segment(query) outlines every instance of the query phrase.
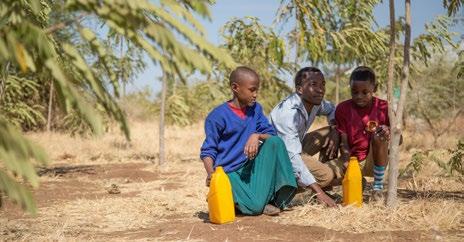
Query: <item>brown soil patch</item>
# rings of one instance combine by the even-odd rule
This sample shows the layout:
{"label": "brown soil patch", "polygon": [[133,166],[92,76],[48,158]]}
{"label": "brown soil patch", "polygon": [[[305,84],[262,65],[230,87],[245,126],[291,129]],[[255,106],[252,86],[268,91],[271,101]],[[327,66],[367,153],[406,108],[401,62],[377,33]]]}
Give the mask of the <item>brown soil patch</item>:
{"label": "brown soil patch", "polygon": [[[101,216],[102,221],[115,221],[124,225],[117,228],[110,228],[113,222],[103,222],[95,224],[88,224],[81,222],[83,218],[75,215],[68,217],[67,210],[58,212],[62,218],[55,219],[52,214],[43,213],[35,217],[26,215],[17,207],[8,202],[4,209],[0,210],[0,221],[7,222],[5,226],[0,225],[0,240],[29,240],[35,238],[49,240],[83,239],[102,240],[114,239],[131,240],[177,240],[240,241],[262,240],[269,241],[363,241],[382,240],[397,241],[464,240],[463,231],[383,231],[364,233],[356,233],[342,232],[316,226],[309,226],[281,223],[279,219],[265,216],[257,216],[251,217],[239,216],[234,223],[222,225],[215,225],[208,222],[208,214],[199,207],[196,213],[183,210],[176,203],[170,204],[168,200],[159,200],[161,195],[155,192],[153,188],[172,192],[172,198],[184,195],[196,201],[204,198],[201,193],[199,197],[194,192],[186,194],[185,190],[192,190],[189,183],[182,183],[183,179],[197,173],[193,172],[161,172],[157,170],[150,171],[150,164],[142,163],[126,163],[124,164],[90,165],[58,165],[38,171],[42,179],[40,188],[34,192],[35,197],[38,207],[45,210],[52,205],[60,207],[72,202],[81,201],[94,206],[101,199],[106,201],[111,200],[107,207],[111,208],[118,204],[123,210],[133,201],[144,201],[135,199],[140,199],[139,194],[153,193],[154,197],[148,197],[147,205],[140,210],[134,210],[140,213],[141,218],[151,217],[152,221],[139,227],[123,229],[127,224],[127,217],[122,216],[120,220],[110,220],[112,215],[122,212],[119,208],[111,211]],[[121,190],[121,194],[108,194],[106,184],[116,184]],[[425,196],[429,194],[419,194],[401,190],[400,195],[411,198]],[[453,193],[440,194],[457,200],[462,199],[462,193]],[[151,209],[163,201],[166,203],[159,215]],[[53,230],[63,231],[54,237],[49,235]],[[94,213],[103,213],[101,206]],[[80,213],[81,209],[80,204],[75,212]],[[124,190],[131,185],[131,190]],[[150,184],[152,190],[147,189]]]}
{"label": "brown soil patch", "polygon": [[56,181],[46,181],[41,183],[41,187],[34,193],[38,204],[48,204],[60,200],[93,199],[98,199],[110,196],[119,196],[126,197],[135,196],[140,192],[122,192],[119,194],[109,194],[106,187],[93,181],[97,180],[104,184],[106,182],[114,182],[120,187],[124,188],[124,183],[143,182],[153,181],[159,178],[159,174],[153,172],[142,170],[148,165],[141,163],[128,163],[124,164],[96,165],[69,166],[65,165],[60,165],[41,170],[38,175],[56,178]]}
{"label": "brown soil patch", "polygon": [[[74,165],[76,166],[58,164],[51,167],[39,169],[38,173],[42,178],[39,188],[33,192],[38,207],[46,207],[56,203],[81,199],[93,200],[108,197],[131,197],[136,196],[141,192],[137,191],[124,192],[124,183],[142,182],[153,181],[159,178],[159,174],[153,172],[142,170],[148,165],[141,163],[126,163],[124,164],[94,165]],[[25,213],[17,206],[7,200],[4,206],[5,211],[9,211],[4,215],[10,219],[22,217]],[[121,194],[109,194],[103,183],[117,180],[118,186],[122,188]],[[173,183],[169,183],[163,188],[167,189],[174,189],[178,186]],[[100,182],[93,182],[98,180]]]}
{"label": "brown soil patch", "polygon": [[96,165],[77,165],[73,166],[67,165],[55,165],[51,167],[39,170],[38,174],[41,176],[57,177],[62,178],[88,177],[93,180],[110,179],[117,178],[133,182],[145,182],[152,181],[158,179],[159,174],[153,172],[142,170],[149,165],[148,164],[142,163],[126,163],[122,164]]}
{"label": "brown soil patch", "polygon": [[[217,241],[254,241],[258,240],[269,241],[373,241],[371,240],[408,241],[439,240],[443,238],[443,234],[432,231],[390,231],[363,233],[345,233],[314,226],[284,225],[272,221],[272,218],[265,216],[241,217],[237,217],[234,223],[219,225],[212,224],[208,222],[206,213],[200,213],[196,215],[204,221],[192,222],[184,222],[186,215],[182,218],[172,218],[167,222],[160,223],[153,227],[144,229],[122,231],[108,234],[101,234],[102,238],[115,238],[131,240],[137,240],[147,238],[158,238],[162,240],[194,240]],[[446,235],[448,239],[454,236],[459,237],[458,231],[450,231]]]}

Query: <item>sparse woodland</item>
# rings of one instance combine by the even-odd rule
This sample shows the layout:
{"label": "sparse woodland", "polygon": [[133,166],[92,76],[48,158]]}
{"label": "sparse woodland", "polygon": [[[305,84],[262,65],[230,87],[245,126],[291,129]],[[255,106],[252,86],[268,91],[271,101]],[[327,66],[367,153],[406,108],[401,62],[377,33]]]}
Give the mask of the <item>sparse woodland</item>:
{"label": "sparse woodland", "polygon": [[[198,19],[211,19],[210,6],[215,1],[207,0],[126,1],[122,0],[1,0],[0,9],[0,240],[105,240],[109,239],[200,240],[249,240],[255,238],[270,240],[303,240],[311,235],[316,240],[444,240],[463,240],[464,226],[464,52],[461,34],[450,30],[464,24],[463,0],[442,0],[447,12],[427,24],[423,33],[412,38],[410,30],[418,27],[407,21],[409,0],[388,2],[405,6],[406,12],[390,12],[390,25],[380,26],[375,22],[374,9],[380,0],[343,1],[339,0],[322,1],[283,0],[276,12],[275,24],[267,27],[254,17],[232,18],[222,27],[221,34],[221,44],[215,45],[206,40],[206,31]],[[392,142],[398,142],[401,134],[404,141],[390,157],[390,164],[394,164],[386,183],[394,182],[388,203],[367,203],[360,209],[349,207],[327,209],[314,202],[310,193],[299,194],[288,211],[275,218],[239,217],[235,224],[218,227],[207,224],[207,205],[205,201],[204,170],[197,154],[204,138],[203,120],[212,108],[231,98],[228,75],[237,65],[246,65],[256,70],[262,79],[258,99],[266,113],[293,90],[291,79],[304,62],[321,68],[327,80],[325,99],[338,103],[351,97],[347,80],[351,70],[358,65],[370,66],[376,71],[380,85],[376,95],[389,100],[396,122]],[[128,92],[128,88],[147,67],[153,65],[161,70],[162,77],[153,76],[151,82],[161,82],[161,90],[146,89]],[[312,130],[325,124],[322,118]],[[278,31],[284,25],[288,31]],[[408,14],[416,14],[413,7]]]}

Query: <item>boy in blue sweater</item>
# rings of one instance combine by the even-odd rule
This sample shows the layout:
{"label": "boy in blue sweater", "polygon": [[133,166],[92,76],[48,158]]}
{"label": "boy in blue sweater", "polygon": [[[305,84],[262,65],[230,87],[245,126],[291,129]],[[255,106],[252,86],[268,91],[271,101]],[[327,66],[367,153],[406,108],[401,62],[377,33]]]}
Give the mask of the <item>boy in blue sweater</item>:
{"label": "boy in blue sweater", "polygon": [[229,177],[232,187],[233,196],[235,205],[243,214],[252,215],[264,214],[269,215],[277,215],[293,198],[297,186],[290,161],[283,141],[277,137],[273,127],[263,113],[261,105],[256,102],[260,82],[258,74],[254,70],[243,66],[235,69],[230,75],[229,79],[234,98],[220,105],[210,112],[205,121],[205,128],[206,138],[202,146],[200,155],[207,173],[206,185],[209,186],[210,179],[215,167],[222,166]]}

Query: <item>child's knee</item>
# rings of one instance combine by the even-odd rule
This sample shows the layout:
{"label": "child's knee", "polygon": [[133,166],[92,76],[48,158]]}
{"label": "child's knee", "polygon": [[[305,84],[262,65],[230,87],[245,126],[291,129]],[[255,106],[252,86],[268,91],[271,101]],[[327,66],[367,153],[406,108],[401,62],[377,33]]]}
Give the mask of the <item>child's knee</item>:
{"label": "child's knee", "polygon": [[322,172],[320,172],[316,178],[318,184],[322,187],[326,187],[330,185],[335,178],[335,175],[332,169],[328,167]]}
{"label": "child's knee", "polygon": [[280,146],[283,147],[285,147],[285,145],[283,141],[280,137],[276,136],[270,136],[269,138],[265,140],[264,144],[272,146],[274,148],[276,148]]}

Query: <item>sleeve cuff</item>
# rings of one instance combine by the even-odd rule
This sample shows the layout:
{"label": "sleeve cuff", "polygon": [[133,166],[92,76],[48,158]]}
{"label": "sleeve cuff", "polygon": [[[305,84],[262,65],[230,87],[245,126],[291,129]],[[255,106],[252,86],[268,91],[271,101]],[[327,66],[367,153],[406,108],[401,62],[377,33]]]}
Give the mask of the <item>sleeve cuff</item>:
{"label": "sleeve cuff", "polygon": [[308,171],[303,171],[299,173],[297,179],[298,186],[302,187],[306,187],[312,184],[316,183],[316,181],[313,175]]}
{"label": "sleeve cuff", "polygon": [[214,155],[205,153],[204,154],[200,154],[200,158],[202,161],[205,157],[209,157],[214,160],[212,161],[215,161],[216,157]]}

